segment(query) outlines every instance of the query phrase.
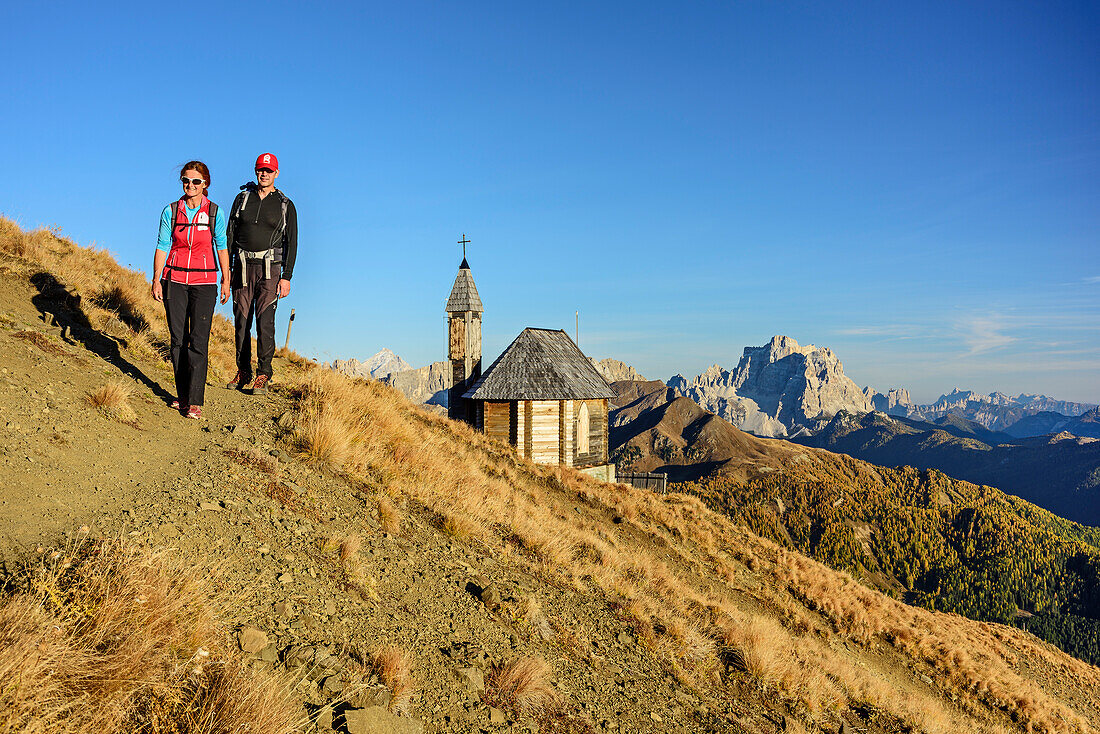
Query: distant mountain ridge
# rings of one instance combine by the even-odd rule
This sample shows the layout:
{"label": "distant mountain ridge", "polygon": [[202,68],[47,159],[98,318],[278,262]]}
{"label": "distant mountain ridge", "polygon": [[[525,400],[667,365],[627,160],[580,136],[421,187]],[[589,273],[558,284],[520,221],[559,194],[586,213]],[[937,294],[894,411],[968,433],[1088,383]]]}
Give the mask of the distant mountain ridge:
{"label": "distant mountain ridge", "polygon": [[384,348],[364,361],[360,361],[354,358],[348,359],[337,359],[325,366],[349,376],[379,379],[393,373],[412,369],[411,365],[388,348]]}
{"label": "distant mountain ridge", "polygon": [[[785,335],[776,335],[762,347],[745,347],[737,366],[732,371],[715,364],[690,380],[679,373],[664,383],[705,410],[718,415],[740,429],[761,437],[808,437],[824,429],[838,412],[862,414],[874,411],[940,426],[958,419],[970,425],[965,431],[983,441],[1009,442],[1022,438],[1067,432],[1076,436],[1100,437],[1100,415],[1095,404],[1059,400],[1043,395],[1020,394],[1014,397],[997,392],[986,395],[957,388],[927,405],[914,404],[907,389],[895,387],[882,394],[870,386],[861,389],[845,374],[842,362],[830,348],[801,344]],[[416,370],[387,347],[366,360],[338,359],[326,366],[352,376],[381,379],[404,393],[411,401],[424,404],[445,405],[446,364],[441,361]],[[608,383],[646,380],[634,367],[614,358],[589,359]],[[974,434],[975,425],[998,436]]]}
{"label": "distant mountain ridge", "polygon": [[1100,440],[1063,434],[1018,438],[985,429],[979,424],[949,414],[932,423],[878,413],[860,414],[841,412],[813,435],[804,435],[791,439],[797,443],[847,455],[882,466],[910,466],[920,469],[934,468],[956,478],[999,488],[1071,520],[1089,525],[1100,525]]}
{"label": "distant mountain ridge", "polygon": [[441,406],[445,407],[447,403],[447,380],[449,365],[444,361],[439,361],[423,367],[398,371],[381,378],[382,382],[391,386],[403,393],[410,401],[420,404]]}
{"label": "distant mountain ridge", "polygon": [[1066,432],[1076,436],[1100,438],[1100,408],[1095,408],[1077,417],[1070,417],[1058,412],[1044,411],[1030,415],[1011,425],[1005,432],[1014,437],[1024,437],[1045,435]]}
{"label": "distant mountain ridge", "polygon": [[[1096,404],[1082,403],[1059,400],[1042,395],[1031,395],[1023,394],[1013,397],[997,392],[986,395],[968,391],[956,389],[951,393],[942,395],[934,404],[912,406],[906,415],[924,420],[933,420],[948,414],[957,415],[979,423],[992,430],[1006,431],[1027,417],[1043,412],[1052,412],[1068,417],[1077,417],[1097,408]],[[1042,422],[1034,422],[1032,430],[1043,430]],[[1022,433],[1018,431],[1015,435],[1044,435],[1040,433]]]}
{"label": "distant mountain ridge", "polygon": [[615,449],[612,459],[624,470],[645,471],[658,470],[669,475],[671,481],[692,481],[720,471],[747,479],[759,472],[773,471],[802,451],[793,444],[767,441],[741,431],[722,418],[698,406],[695,402],[659,381],[619,381],[611,385],[617,396],[611,401],[609,418],[611,446]]}
{"label": "distant mountain ridge", "polygon": [[[738,364],[732,371],[715,364],[691,380],[677,373],[665,384],[741,429],[765,437],[805,436],[819,430],[840,411],[862,414],[872,411],[934,423],[948,416],[957,416],[992,431],[1009,433],[1016,438],[1065,431],[1083,431],[1074,435],[1096,436],[1100,429],[1096,418],[1075,422],[1059,422],[1057,415],[1069,418],[1081,417],[1098,407],[1094,404],[1058,400],[1044,395],[1022,394],[1014,398],[997,392],[987,395],[956,389],[928,405],[914,404],[906,388],[893,388],[882,394],[870,387],[860,388],[844,374],[843,364],[830,348],[799,344],[789,337],[777,334],[763,347],[746,347]],[[1016,431],[1007,431],[1027,417],[1041,413],[1056,414],[1022,424]]]}

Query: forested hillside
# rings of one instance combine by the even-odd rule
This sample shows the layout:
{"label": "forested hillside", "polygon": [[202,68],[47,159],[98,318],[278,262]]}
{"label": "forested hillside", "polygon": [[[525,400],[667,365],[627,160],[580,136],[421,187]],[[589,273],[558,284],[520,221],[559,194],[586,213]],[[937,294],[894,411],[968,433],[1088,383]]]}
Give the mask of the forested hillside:
{"label": "forested hillside", "polygon": [[1008,623],[1023,627],[1086,661],[1100,664],[1100,530],[1072,522],[995,489],[953,479],[936,470],[878,468],[844,456],[832,465],[816,465],[811,473],[792,468],[743,482],[725,476],[676,486],[759,534],[851,573],[866,582],[926,608],[954,612],[976,619]]}

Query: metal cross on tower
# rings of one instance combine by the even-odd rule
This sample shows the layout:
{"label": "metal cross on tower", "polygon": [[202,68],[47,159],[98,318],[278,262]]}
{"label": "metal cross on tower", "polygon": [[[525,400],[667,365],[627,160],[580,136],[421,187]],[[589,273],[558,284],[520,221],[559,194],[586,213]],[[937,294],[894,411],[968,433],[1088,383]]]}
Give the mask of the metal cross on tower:
{"label": "metal cross on tower", "polygon": [[462,237],[457,243],[462,244],[463,248],[463,258],[465,261],[466,255],[466,246],[470,241],[466,237],[463,232]]}

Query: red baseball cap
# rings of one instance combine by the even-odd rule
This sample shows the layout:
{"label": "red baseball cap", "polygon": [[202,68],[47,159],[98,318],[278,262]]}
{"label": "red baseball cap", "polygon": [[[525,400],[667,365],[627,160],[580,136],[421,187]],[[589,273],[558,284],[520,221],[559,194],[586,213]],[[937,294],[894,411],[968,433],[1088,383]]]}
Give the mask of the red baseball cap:
{"label": "red baseball cap", "polygon": [[257,157],[254,169],[267,168],[274,170],[279,170],[278,158],[273,153],[265,153]]}

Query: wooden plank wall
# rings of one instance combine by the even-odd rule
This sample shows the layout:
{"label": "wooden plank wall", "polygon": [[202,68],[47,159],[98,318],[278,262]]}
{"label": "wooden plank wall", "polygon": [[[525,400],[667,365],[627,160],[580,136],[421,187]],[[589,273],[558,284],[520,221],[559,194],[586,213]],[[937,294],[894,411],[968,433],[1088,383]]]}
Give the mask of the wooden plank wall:
{"label": "wooden plank wall", "polygon": [[599,463],[607,463],[609,450],[609,416],[608,399],[601,399],[596,401],[596,409],[592,410],[593,406],[590,405],[590,420],[591,424],[590,447],[599,453]]}
{"label": "wooden plank wall", "polygon": [[516,446],[517,452],[521,457],[529,457],[529,446],[528,441],[529,437],[526,401],[514,401],[514,431],[515,435],[514,444]]}
{"label": "wooden plank wall", "polygon": [[481,315],[467,312],[465,315],[465,354],[472,359],[480,363],[476,374],[480,375],[480,364],[482,354],[481,333]]}
{"label": "wooden plank wall", "polygon": [[491,437],[506,442],[511,442],[511,427],[510,423],[511,403],[502,401],[483,401],[483,416],[484,432]]}
{"label": "wooden plank wall", "polygon": [[461,316],[450,316],[448,322],[449,330],[449,355],[451,359],[464,359],[467,355],[467,326],[465,318]]}
{"label": "wooden plank wall", "polygon": [[559,400],[537,400],[530,401],[531,409],[530,421],[531,449],[530,458],[537,463],[554,464],[559,463],[559,437],[560,433],[559,424]]}
{"label": "wooden plank wall", "polygon": [[533,405],[532,401],[523,401],[521,403],[524,413],[524,429],[523,456],[528,459],[532,458],[533,445],[532,440]]}
{"label": "wooden plank wall", "polygon": [[574,400],[560,400],[559,405],[559,448],[558,463],[567,466],[573,466],[575,444],[574,437],[575,433],[574,404]]}

